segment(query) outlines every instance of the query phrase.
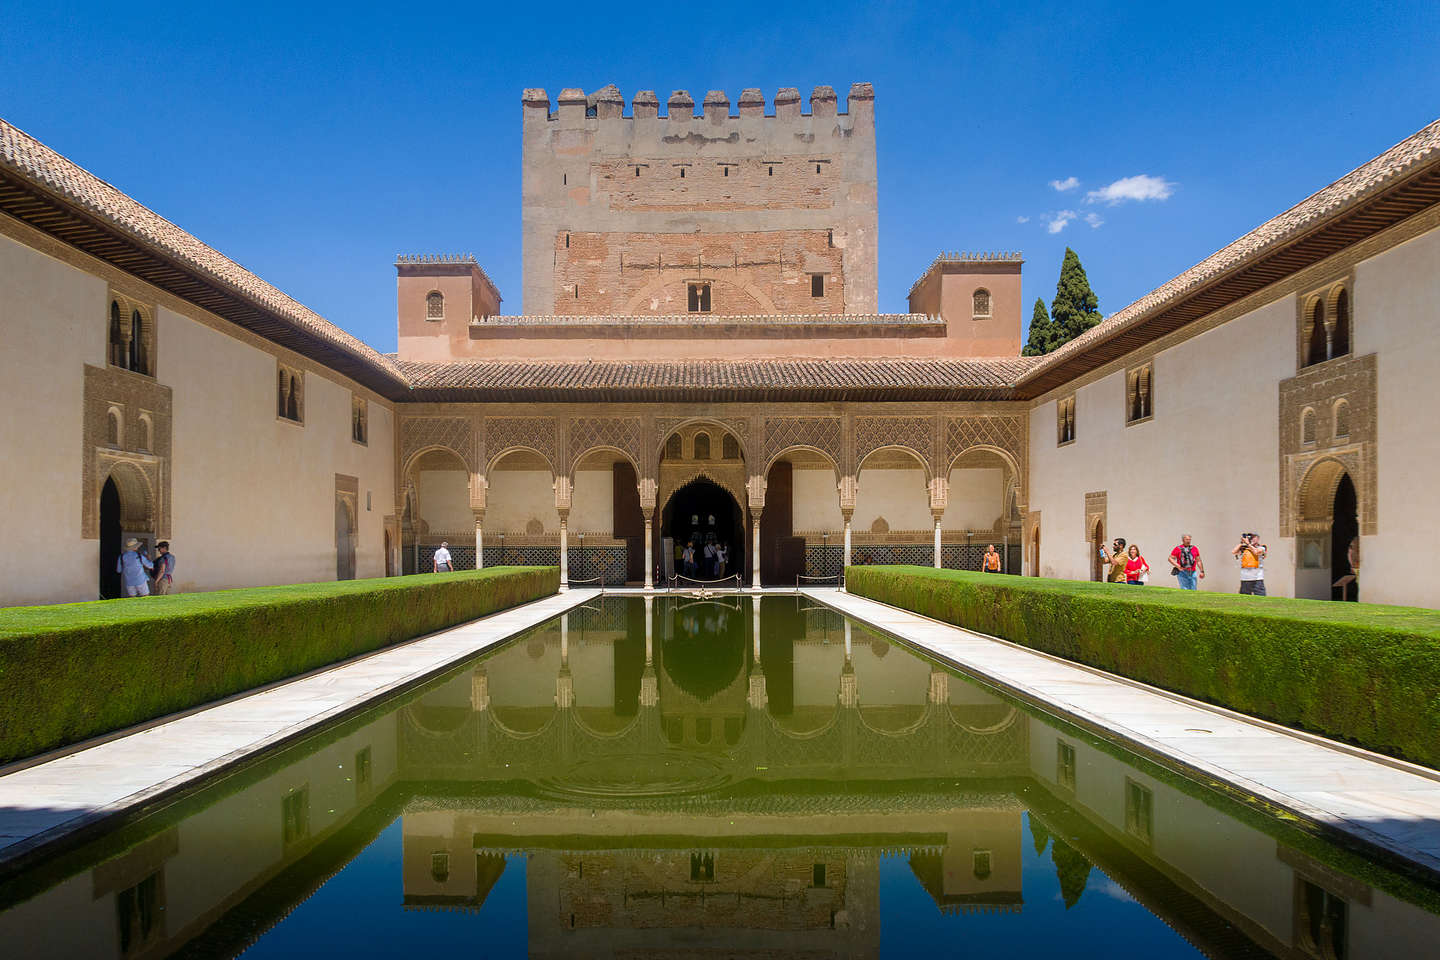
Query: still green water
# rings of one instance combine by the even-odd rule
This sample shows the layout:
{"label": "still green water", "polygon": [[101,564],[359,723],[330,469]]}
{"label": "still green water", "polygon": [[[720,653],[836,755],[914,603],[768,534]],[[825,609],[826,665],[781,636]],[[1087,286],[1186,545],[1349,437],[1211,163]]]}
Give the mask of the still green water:
{"label": "still green water", "polygon": [[801,597],[625,598],[597,600],[435,680],[20,876],[0,877],[0,950],[8,957],[364,957],[413,955],[662,958],[936,956],[1084,957],[1429,956],[1440,936],[1434,889],[1388,872],[1017,704]]}

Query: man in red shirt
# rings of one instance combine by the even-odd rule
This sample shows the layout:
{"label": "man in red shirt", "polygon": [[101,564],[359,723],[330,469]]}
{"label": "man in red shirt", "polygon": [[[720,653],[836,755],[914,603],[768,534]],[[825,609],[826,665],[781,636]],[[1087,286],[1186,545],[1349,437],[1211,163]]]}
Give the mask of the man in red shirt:
{"label": "man in red shirt", "polygon": [[1181,544],[1173,549],[1170,555],[1170,561],[1172,565],[1172,574],[1177,577],[1178,585],[1181,589],[1197,590],[1197,579],[1203,579],[1205,575],[1203,566],[1198,549],[1192,546],[1191,534],[1184,534],[1182,538]]}

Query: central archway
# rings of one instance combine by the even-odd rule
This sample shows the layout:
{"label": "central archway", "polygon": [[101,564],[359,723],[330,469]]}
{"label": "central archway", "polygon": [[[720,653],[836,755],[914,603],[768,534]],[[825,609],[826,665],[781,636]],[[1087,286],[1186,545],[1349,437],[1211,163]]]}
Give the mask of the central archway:
{"label": "central archway", "polygon": [[708,478],[698,478],[681,486],[667,500],[661,516],[660,533],[662,545],[668,542],[675,553],[673,571],[684,574],[677,553],[689,542],[694,542],[699,570],[694,576],[704,580],[717,579],[713,568],[708,568],[703,554],[706,543],[728,545],[729,557],[725,569],[725,576],[739,573],[743,578],[747,569],[744,513],[732,494]]}

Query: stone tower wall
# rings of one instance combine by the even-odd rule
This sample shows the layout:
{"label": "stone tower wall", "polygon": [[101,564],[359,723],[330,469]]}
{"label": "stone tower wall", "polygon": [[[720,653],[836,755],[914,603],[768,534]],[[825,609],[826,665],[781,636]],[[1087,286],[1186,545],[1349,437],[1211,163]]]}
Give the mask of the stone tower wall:
{"label": "stone tower wall", "polygon": [[685,314],[690,282],[710,282],[713,313],[729,315],[871,313],[877,311],[877,215],[873,91],[868,83],[851,86],[844,113],[832,88],[816,87],[804,114],[799,91],[789,87],[778,92],[770,115],[758,89],[742,92],[733,117],[730,101],[721,90],[705,95],[700,116],[686,91],[671,93],[665,117],[653,92],[637,93],[628,116],[620,93],[613,85],[588,95],[577,89],[564,90],[554,108],[544,90],[526,90],[523,99],[523,310],[536,315]]}

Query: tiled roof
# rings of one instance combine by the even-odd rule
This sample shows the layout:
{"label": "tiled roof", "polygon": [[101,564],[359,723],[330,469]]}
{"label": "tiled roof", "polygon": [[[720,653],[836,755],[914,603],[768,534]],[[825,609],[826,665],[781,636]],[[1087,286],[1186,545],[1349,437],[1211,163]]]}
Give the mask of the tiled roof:
{"label": "tiled roof", "polygon": [[864,399],[869,400],[943,400],[1007,398],[1013,381],[1036,362],[1032,357],[972,360],[928,359],[813,359],[773,360],[534,362],[519,361],[399,362],[399,367],[411,379],[417,400],[559,401],[574,400],[611,401],[735,401]]}
{"label": "tiled roof", "polygon": [[0,171],[6,171],[84,210],[107,225],[178,262],[301,331],[319,339],[403,382],[394,362],[179,227],[4,120],[0,118]]}
{"label": "tiled roof", "polygon": [[1208,284],[1250,264],[1327,223],[1349,213],[1354,207],[1426,167],[1440,162],[1440,120],[1437,120],[1360,167],[1251,231],[1108,318],[1090,330],[1051,353],[1020,378],[1020,386],[1060,364],[1130,329]]}

